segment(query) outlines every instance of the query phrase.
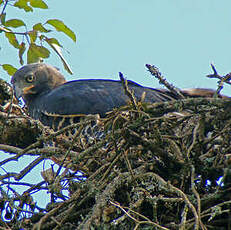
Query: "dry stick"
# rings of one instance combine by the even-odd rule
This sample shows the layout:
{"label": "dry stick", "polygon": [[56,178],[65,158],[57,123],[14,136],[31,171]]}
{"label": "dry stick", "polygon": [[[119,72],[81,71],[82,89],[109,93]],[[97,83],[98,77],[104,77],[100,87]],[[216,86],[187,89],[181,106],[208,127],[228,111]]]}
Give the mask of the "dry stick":
{"label": "dry stick", "polygon": [[224,76],[220,76],[217,72],[217,71],[214,65],[212,63],[211,65],[213,72],[213,74],[210,74],[205,77],[211,78],[215,78],[219,79],[218,83],[218,87],[214,95],[214,97],[218,97],[218,96],[223,88],[224,83],[226,83],[230,85],[231,85],[231,81],[230,83],[231,77],[231,73],[228,73],[228,74]]}
{"label": "dry stick", "polygon": [[[231,102],[230,98],[225,99],[217,98],[190,98],[186,99],[173,101],[170,101],[152,104],[151,105],[147,105],[147,109],[152,109],[151,114],[154,116],[158,116],[168,113],[166,112],[179,111],[179,107],[182,110],[187,109],[191,109],[197,113],[201,112],[202,111],[206,112],[208,111],[212,111],[216,108],[217,109],[223,108],[227,109],[231,107]],[[205,106],[205,108],[202,107]]]}
{"label": "dry stick", "polygon": [[69,148],[66,152],[64,156],[64,158],[60,164],[55,176],[54,179],[53,183],[55,183],[55,177],[56,179],[59,174],[64,164],[66,159],[67,159],[68,155],[70,155],[71,149],[72,149],[74,145],[74,141],[76,137],[78,137],[83,129],[83,125],[81,125],[75,134],[73,138]]}
{"label": "dry stick", "polygon": [[[45,137],[40,138],[38,141],[32,144],[26,148],[20,150],[22,151],[18,152],[19,148],[14,147],[0,144],[0,149],[3,150],[12,152],[16,153],[15,152],[19,154],[16,157],[15,155],[15,160],[19,159],[18,158],[26,153],[31,152],[32,149],[36,149],[35,148],[40,146],[42,142],[44,142],[48,141],[65,132],[70,129],[72,129],[80,126],[86,124],[90,123],[90,121],[85,121],[87,122],[82,122],[75,124],[74,124],[67,126],[60,130],[59,131],[50,133],[50,135]],[[3,163],[3,164],[10,160],[8,160],[6,159]],[[38,154],[31,154],[34,155],[40,155]],[[11,159],[14,160],[14,158]],[[40,151],[39,149],[38,152]],[[42,127],[42,124],[41,125]]]}
{"label": "dry stick", "polygon": [[0,175],[0,180],[4,180],[3,179],[12,177],[17,181],[21,179],[29,172],[44,159],[43,157],[39,157],[32,162],[26,167],[18,173],[7,173],[3,175]]}
{"label": "dry stick", "polygon": [[80,196],[79,191],[76,191],[72,196],[71,198],[63,202],[56,207],[54,208],[43,216],[33,227],[33,230],[40,230],[42,225],[46,220],[47,222],[47,219],[51,217],[63,207],[66,206],[66,207],[71,203],[78,197]]}
{"label": "dry stick", "polygon": [[[47,147],[39,149],[34,149],[30,150],[26,153],[23,153],[21,148],[16,147],[8,145],[0,144],[0,150],[6,151],[7,152],[11,154],[16,154],[15,156],[8,158],[0,162],[0,166],[1,166],[11,161],[16,161],[21,157],[25,155],[34,156],[41,156],[45,158],[48,158],[55,155],[61,154],[63,153],[63,149],[55,147]],[[72,151],[70,152],[71,156],[76,156],[77,152]]]}
{"label": "dry stick", "polygon": [[[213,214],[214,210],[215,210],[219,207],[223,206],[224,205],[231,204],[231,201],[229,200],[211,207],[201,213],[201,218],[210,216],[210,218]],[[230,213],[230,212],[229,208],[228,210],[225,210],[219,211],[218,215],[222,215],[224,213]],[[189,224],[193,222],[194,220],[195,219],[190,219],[186,221],[186,224]],[[208,212],[212,211],[211,212],[211,213]],[[177,224],[176,226],[178,226]]]}
{"label": "dry stick", "polygon": [[[150,224],[158,228],[158,229],[165,230],[169,230],[169,229],[159,225],[159,224],[156,223],[151,221],[150,219],[145,216],[144,216],[141,214],[134,211],[127,207],[123,207],[118,203],[110,201],[109,201],[112,205],[121,209],[125,214],[136,222],[138,226],[134,228],[137,229],[137,227],[141,224]],[[124,209],[127,209],[131,212],[141,217],[147,221],[142,221],[138,220],[129,213]]]}
{"label": "dry stick", "polygon": [[168,182],[166,182],[163,178],[156,174],[151,172],[147,172],[149,173],[146,173],[138,176],[143,177],[148,176],[153,177],[162,184],[168,187],[178,195],[183,198],[186,204],[188,205],[192,212],[195,218],[195,220],[194,229],[197,230],[199,229],[199,218],[196,210],[194,206],[190,201],[185,193],[179,189]]}
{"label": "dry stick", "polygon": [[191,187],[192,191],[196,197],[197,201],[197,211],[200,224],[202,230],[207,230],[207,229],[204,225],[201,219],[201,201],[200,196],[196,189],[195,188],[194,179],[195,181],[195,168],[192,164],[191,166]]}
{"label": "dry stick", "polygon": [[53,209],[40,219],[40,221],[33,226],[33,230],[40,230],[43,222],[45,222],[48,218],[53,216],[59,209],[65,205],[65,202],[62,203],[55,208]]}
{"label": "dry stick", "polygon": [[18,173],[7,173],[3,175],[0,176],[0,180],[2,180],[6,178],[14,177],[14,178],[16,181],[20,180],[29,172],[44,159],[43,157],[39,157],[33,161],[26,167]]}
{"label": "dry stick", "polygon": [[[105,189],[101,190],[103,189],[99,187],[97,189],[98,191],[102,191],[99,196],[96,197],[97,200],[92,209],[92,212],[90,216],[86,218],[86,220],[79,225],[77,229],[90,229],[91,223],[97,219],[98,219],[98,215],[102,212],[103,208],[107,206],[109,200],[113,197],[115,192],[121,185],[125,183],[128,184],[132,182],[133,180],[133,178],[131,177],[129,172],[123,172],[109,181],[106,186]],[[136,169],[136,173],[139,173],[144,172],[145,165],[144,167],[143,165],[137,168]]]}
{"label": "dry stick", "polygon": [[31,196],[31,195],[27,193],[23,192],[23,194],[22,195],[18,197],[19,203],[19,204],[16,208],[15,206],[16,211],[14,215],[14,219],[13,217],[12,222],[13,222],[17,221],[21,213],[29,213],[36,214],[32,211],[28,211],[22,208],[24,208],[24,205],[26,205],[29,198],[30,200]]}
{"label": "dry stick", "polygon": [[229,205],[227,204],[231,205],[231,200],[227,200],[229,201],[225,201],[221,203],[215,205],[211,207],[210,207],[202,212],[203,215],[207,213],[210,214],[212,214],[208,212],[212,211],[211,212],[217,209],[218,208],[222,207],[224,205]]}
{"label": "dry stick", "polygon": [[146,66],[151,74],[158,79],[160,84],[162,84],[168,89],[175,95],[180,99],[184,99],[185,98],[178,88],[171,84],[167,82],[167,80],[162,76],[161,75],[161,74],[158,68],[153,65],[147,64],[146,65]]}
{"label": "dry stick", "polygon": [[0,166],[1,166],[9,162],[10,161],[16,161],[24,154],[19,153],[23,150],[20,148],[18,148],[16,147],[3,144],[0,144],[0,150],[5,151],[9,153],[13,153],[18,155],[13,156],[15,157],[8,158],[0,162]]}
{"label": "dry stick", "polygon": [[54,230],[58,229],[58,228],[62,227],[62,224],[55,219],[55,217],[51,216],[51,220],[57,224],[56,228]]}
{"label": "dry stick", "polygon": [[31,186],[30,188],[23,192],[31,193],[33,190],[37,189],[39,191],[43,189],[46,190],[48,190],[47,185],[46,187],[42,187],[42,185],[46,183],[45,181],[42,181],[38,183]]}
{"label": "dry stick", "polygon": [[109,163],[106,163],[103,165],[98,169],[91,175],[88,177],[88,180],[93,180],[94,178],[95,177],[100,173],[107,167],[112,163],[107,162]]}
{"label": "dry stick", "polygon": [[36,166],[42,161],[44,160],[44,157],[39,157],[33,161],[26,167],[22,170],[20,172],[16,177],[15,180],[19,180],[21,179],[28,173]]}
{"label": "dry stick", "polygon": [[81,160],[87,155],[91,153],[93,153],[93,151],[95,151],[105,145],[106,141],[105,139],[102,140],[93,145],[89,147],[85,150],[81,152],[80,152],[74,156],[73,155],[73,159],[74,163],[78,163]]}
{"label": "dry stick", "polygon": [[[155,142],[153,140],[149,139],[148,139],[145,137],[139,135],[139,134],[132,130],[128,128],[125,129],[129,132],[130,135],[134,137],[139,138],[140,141],[142,141],[142,143],[151,146],[149,147],[155,146]],[[170,154],[172,153],[161,151],[161,149],[157,149],[159,150],[159,154],[161,154],[160,156],[168,157],[169,158],[174,162],[176,161],[174,155]]]}
{"label": "dry stick", "polygon": [[75,134],[73,138],[70,146],[66,153],[65,152],[64,158],[59,166],[59,167],[56,173],[55,178],[58,176],[64,164],[66,159],[67,159],[68,155],[70,155],[71,150],[73,147],[75,138],[78,137],[83,129],[83,126],[80,126],[78,130]]}
{"label": "dry stick", "polygon": [[138,110],[138,108],[137,104],[136,99],[133,92],[128,88],[128,84],[127,80],[126,80],[121,72],[119,72],[119,76],[121,81],[126,95],[128,96],[132,103],[134,108],[137,110]]}
{"label": "dry stick", "polygon": [[211,78],[216,78],[220,80],[223,80],[224,78],[224,82],[230,85],[231,85],[231,80],[230,82],[231,78],[231,73],[228,73],[228,74],[224,76],[220,76],[217,72],[213,64],[211,64],[211,66],[213,70],[214,73],[212,74],[207,75],[206,77]]}
{"label": "dry stick", "polygon": [[188,160],[190,159],[190,154],[192,150],[196,143],[198,130],[200,128],[200,124],[198,124],[200,123],[196,124],[195,128],[193,130],[192,142],[190,146],[188,147],[186,155]]}
{"label": "dry stick", "polygon": [[76,211],[74,210],[76,206],[76,203],[75,203],[73,204],[72,204],[70,208],[69,208],[65,214],[65,215],[62,219],[59,224],[58,224],[53,220],[55,219],[52,219],[57,225],[54,229],[54,230],[58,230],[61,224],[62,227],[62,224],[66,223],[65,222],[72,213]]}
{"label": "dry stick", "polygon": [[[113,139],[115,150],[115,151],[117,155],[115,155],[114,159],[112,161],[104,174],[99,182],[100,185],[106,177],[108,175],[112,168],[118,160],[119,160],[123,153],[123,151],[121,151],[121,146],[119,150],[118,147],[116,143],[115,139]],[[113,121],[113,126],[112,131],[114,136],[115,135],[114,130],[115,121],[117,120],[119,116],[117,116]],[[105,183],[104,183],[100,186],[103,187]],[[126,146],[123,148],[126,149]]]}
{"label": "dry stick", "polygon": [[[83,203],[87,201],[86,200],[90,197],[88,196],[91,196],[91,192],[90,195],[88,193],[84,193],[84,195],[81,200],[81,201],[77,203],[78,202],[73,202],[76,201],[78,199],[81,194],[81,190],[77,190],[72,196],[70,199],[65,201],[66,202],[67,202],[66,206],[68,206],[70,204],[72,205],[67,209],[65,209],[62,213],[58,214],[57,218],[60,218],[58,217],[62,216],[60,222],[61,224],[65,223],[66,219],[67,221],[68,219],[72,214],[73,216],[73,210],[76,209],[77,206],[81,207]],[[58,229],[58,227],[57,225],[55,229]],[[71,204],[72,203],[74,204]]]}
{"label": "dry stick", "polygon": [[[56,149],[51,149],[55,151],[49,151],[50,148],[46,148],[41,150],[45,150],[45,153],[49,153],[44,155],[44,151],[37,150],[30,150],[27,155],[40,155],[40,157],[35,160],[26,167],[19,173],[6,173],[5,175],[1,175],[0,178],[1,179],[7,178],[14,177],[15,180],[19,180],[23,177],[32,169],[43,160],[45,159],[43,158],[48,158],[48,157],[56,154],[57,153]],[[16,156],[20,155],[21,157],[21,150],[19,154]],[[0,162],[1,163],[0,166],[2,163],[6,163],[6,161],[2,162]],[[62,150],[58,151],[61,153],[62,153]],[[13,158],[11,158],[6,159],[9,160]],[[77,155],[75,154],[71,153],[73,154],[71,155]],[[33,153],[35,154],[30,154]]]}
{"label": "dry stick", "polygon": [[54,138],[59,135],[64,133],[69,130],[72,129],[79,127],[83,125],[86,125],[90,123],[91,121],[92,120],[89,120],[85,121],[77,123],[72,124],[65,127],[57,131],[52,133],[48,136],[42,137],[36,142],[32,144],[26,148],[22,150],[22,153],[25,153],[30,150],[40,146],[42,142],[46,142]]}
{"label": "dry stick", "polygon": [[[24,186],[30,187],[34,186],[34,184],[23,182],[8,181],[1,181],[1,184],[10,185],[18,185],[23,186],[26,187]],[[41,187],[38,189],[42,189],[40,190],[45,189],[46,189],[46,187]]]}
{"label": "dry stick", "polygon": [[99,182],[100,185],[106,177],[108,175],[112,168],[122,155],[123,154],[122,150],[114,159],[110,164],[106,171]]}
{"label": "dry stick", "polygon": [[127,155],[129,150],[128,149],[122,152],[125,152],[123,153],[125,160],[125,161],[127,165],[129,173],[130,171],[131,176],[134,180],[135,182],[134,173],[132,167],[130,163]]}
{"label": "dry stick", "polygon": [[185,203],[184,208],[181,214],[181,220],[179,230],[183,230],[186,229],[186,222],[188,211],[188,207]]}

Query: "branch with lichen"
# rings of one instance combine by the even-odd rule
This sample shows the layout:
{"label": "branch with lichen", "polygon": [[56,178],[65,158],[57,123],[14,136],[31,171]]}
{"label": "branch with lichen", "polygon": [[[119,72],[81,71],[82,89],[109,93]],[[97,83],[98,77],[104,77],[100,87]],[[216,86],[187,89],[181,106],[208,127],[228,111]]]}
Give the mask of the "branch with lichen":
{"label": "branch with lichen", "polygon": [[182,95],[182,94],[179,89],[172,84],[168,83],[168,81],[163,77],[158,68],[153,65],[147,64],[146,65],[146,66],[151,74],[158,79],[160,84],[162,84],[168,89],[175,95],[180,99],[186,98]]}
{"label": "branch with lichen", "polygon": [[214,65],[212,63],[211,65],[213,72],[213,74],[210,74],[206,76],[209,78],[215,78],[219,79],[217,83],[218,83],[218,86],[215,94],[214,97],[218,97],[218,96],[223,88],[224,84],[225,83],[231,85],[231,73],[229,73],[224,76],[222,76],[218,74],[216,69]]}
{"label": "branch with lichen", "polygon": [[[134,99],[133,106],[127,105],[112,111],[107,116],[99,121],[104,130],[104,137],[99,140],[95,139],[92,143],[86,143],[81,129],[94,121],[95,117],[85,117],[77,124],[68,126],[56,132],[46,127],[21,113],[8,115],[4,108],[0,114],[0,130],[5,123],[2,132],[7,135],[0,136],[0,149],[10,156],[0,162],[0,166],[6,168],[9,163],[18,161],[24,156],[37,156],[30,163],[18,172],[5,171],[2,175],[2,186],[8,187],[12,196],[4,196],[4,211],[11,203],[12,216],[16,213],[14,220],[7,223],[11,228],[18,225],[25,228],[26,224],[20,217],[28,217],[30,211],[32,218],[28,218],[30,223],[30,228],[39,229],[55,229],[73,227],[77,229],[100,228],[113,228],[116,224],[122,229],[136,229],[140,227],[154,227],[158,229],[220,229],[229,225],[230,198],[230,147],[231,117],[229,112],[231,105],[230,99],[212,98],[192,98],[176,101],[151,104],[140,102],[137,109]],[[36,167],[41,160],[56,156],[59,160],[60,168],[56,171],[52,168],[42,172],[44,180],[37,184],[23,183],[22,178],[26,175],[30,175],[30,170]],[[31,198],[33,193],[45,190],[50,194],[51,200],[50,204],[44,209],[30,205],[29,212],[25,209],[27,205],[26,197]],[[23,142],[23,135],[13,136],[12,129],[22,132],[24,128],[30,135],[24,136],[29,142]],[[13,185],[26,185],[25,192],[17,196]],[[74,129],[78,131],[73,136],[66,140],[63,134]],[[69,170],[66,161],[74,165],[73,170]],[[127,92],[132,101],[132,94],[127,87]],[[224,177],[222,183],[217,182],[220,177]],[[63,166],[67,168],[61,174]],[[64,191],[68,191],[68,195],[64,195]],[[58,197],[61,201],[57,202]]]}

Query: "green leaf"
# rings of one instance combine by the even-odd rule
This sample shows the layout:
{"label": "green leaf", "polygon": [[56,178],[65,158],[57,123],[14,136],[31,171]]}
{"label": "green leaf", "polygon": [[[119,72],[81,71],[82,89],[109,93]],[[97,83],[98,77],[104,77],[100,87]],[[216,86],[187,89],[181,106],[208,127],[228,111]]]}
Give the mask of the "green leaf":
{"label": "green leaf", "polygon": [[52,20],[48,20],[46,23],[51,25],[52,26],[58,31],[60,31],[64,33],[68,36],[75,42],[76,42],[76,36],[74,32],[65,25],[62,21],[55,19],[50,19]]}
{"label": "green leaf", "polygon": [[40,61],[40,57],[34,52],[32,47],[30,46],[27,52],[27,64],[34,63],[36,63]]}
{"label": "green leaf", "polygon": [[48,32],[52,31],[51,30],[47,30],[41,23],[38,23],[33,26],[33,30],[34,30],[47,33]]}
{"label": "green leaf", "polygon": [[16,38],[15,34],[13,33],[5,32],[5,35],[11,45],[18,49],[19,47],[19,43],[17,39]]}
{"label": "green leaf", "polygon": [[0,6],[3,2],[3,0],[0,0]]}
{"label": "green leaf", "polygon": [[26,49],[25,44],[26,43],[22,42],[19,47],[19,55],[18,53],[19,57],[21,66],[22,65],[24,64],[23,57],[23,55]]}
{"label": "green leaf", "polygon": [[23,26],[25,26],[25,24],[22,20],[18,19],[13,19],[9,20],[5,22],[5,26],[10,27],[14,27],[15,28]]}
{"label": "green leaf", "polygon": [[2,67],[8,74],[9,75],[11,76],[14,75],[14,74],[17,70],[18,69],[9,64],[2,64]]}
{"label": "green leaf", "polygon": [[59,46],[59,47],[63,47],[56,38],[49,38],[45,36],[43,36],[43,39],[50,45],[51,44],[55,44]]}
{"label": "green leaf", "polygon": [[39,46],[35,45],[33,49],[34,49],[34,53],[35,52],[42,58],[48,58],[50,55],[50,51],[46,48],[42,46]]}
{"label": "green leaf", "polygon": [[22,9],[27,12],[31,11],[32,13],[33,9],[31,6],[28,6],[28,1],[26,0],[19,0],[15,2],[14,5],[16,7],[20,9]]}
{"label": "green leaf", "polygon": [[27,53],[27,63],[30,64],[28,63],[33,63],[37,62],[41,60],[41,58],[48,58],[50,54],[50,51],[44,47],[42,46],[37,46],[36,44],[32,43],[31,43]]}
{"label": "green leaf", "polygon": [[28,32],[31,42],[32,43],[34,43],[36,41],[37,37],[37,31],[36,30],[34,31],[35,30]]}
{"label": "green leaf", "polygon": [[[57,54],[60,58],[63,63],[64,68],[71,74],[73,74],[73,73],[70,67],[67,62],[63,56],[60,48],[62,46],[58,45],[57,44],[58,41],[56,39],[52,38],[51,39],[47,38],[45,40],[50,46]],[[54,43],[52,42],[55,41]]]}
{"label": "green leaf", "polygon": [[46,3],[41,0],[30,0],[30,5],[35,8],[48,9],[48,7]]}

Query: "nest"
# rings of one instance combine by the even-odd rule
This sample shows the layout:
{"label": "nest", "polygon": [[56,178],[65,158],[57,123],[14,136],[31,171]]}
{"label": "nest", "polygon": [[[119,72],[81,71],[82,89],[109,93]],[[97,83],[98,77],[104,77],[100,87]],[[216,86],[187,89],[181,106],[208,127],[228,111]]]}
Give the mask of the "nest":
{"label": "nest", "polygon": [[[161,103],[150,104],[134,101],[128,105],[110,112],[105,119],[99,119],[98,128],[104,132],[104,136],[87,141],[83,131],[84,127],[94,121],[96,117],[88,116],[82,119],[79,123],[55,132],[43,128],[43,136],[26,148],[19,150],[31,154],[35,149],[40,156],[46,158],[54,155],[48,153],[56,153],[55,158],[59,161],[60,167],[65,166],[66,170],[61,173],[50,169],[43,172],[44,183],[35,188],[45,187],[51,195],[51,203],[44,209],[40,209],[40,212],[34,211],[36,206],[31,197],[33,186],[17,199],[21,202],[20,210],[18,205],[13,213],[12,221],[8,224],[0,222],[1,227],[5,224],[15,229],[132,229],[213,229],[220,230],[231,229],[230,207],[231,203],[231,168],[231,143],[231,103],[230,99],[208,98],[193,98]],[[67,141],[63,133],[74,128],[78,130],[72,139]],[[29,205],[32,213],[28,218],[22,204]],[[50,139],[56,143],[56,147],[44,144],[50,143]],[[68,196],[64,195],[64,190],[68,190]],[[58,197],[63,201],[57,201]],[[7,203],[5,195],[4,202]]]}

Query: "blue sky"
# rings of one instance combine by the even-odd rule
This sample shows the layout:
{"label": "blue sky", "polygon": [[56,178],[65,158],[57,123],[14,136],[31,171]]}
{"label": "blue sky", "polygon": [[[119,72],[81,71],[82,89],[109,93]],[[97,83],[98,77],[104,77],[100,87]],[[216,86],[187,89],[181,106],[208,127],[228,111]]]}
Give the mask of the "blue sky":
{"label": "blue sky", "polygon": [[[56,18],[63,20],[77,35],[77,44],[61,33],[55,33],[65,48],[63,52],[75,75],[70,75],[63,70],[62,63],[54,53],[46,62],[56,66],[62,71],[68,80],[87,78],[102,78],[119,79],[118,72],[123,72],[126,77],[139,83],[151,87],[159,87],[157,80],[152,78],[146,70],[145,63],[156,65],[167,79],[172,83],[181,88],[199,87],[216,88],[216,81],[204,77],[211,72],[210,62],[214,64],[220,74],[225,74],[231,71],[231,0],[225,0],[220,1],[214,0],[109,0],[70,0],[66,1],[60,0],[52,1],[44,0],[49,6],[49,10],[37,10],[32,14],[26,14],[22,11],[15,11],[8,7],[7,19],[22,17],[28,25],[49,19]],[[10,63],[20,68],[16,51],[9,46],[2,32],[0,38],[0,64]],[[33,173],[30,179],[34,181],[42,171],[42,166]],[[10,77],[0,69],[0,77],[10,81]],[[230,87],[226,86],[223,93],[230,95]],[[14,163],[10,168],[14,169],[20,164]]]}
{"label": "blue sky", "polygon": [[[70,39],[61,33],[56,34],[65,48],[63,53],[73,70],[73,77],[64,71],[58,57],[54,53],[47,62],[60,68],[68,80],[84,78],[105,78],[118,79],[118,71],[123,72],[127,78],[150,87],[159,87],[158,82],[152,78],[145,68],[146,63],[153,64],[157,66],[168,80],[180,88],[197,87],[216,88],[216,81],[208,79],[204,75],[211,73],[210,62],[214,63],[220,74],[227,74],[231,69],[231,54],[230,50],[231,26],[231,20],[230,16],[231,4],[229,0],[218,1],[214,0],[144,0],[101,0],[97,1],[89,0],[80,1],[76,0],[68,0],[65,4],[60,0],[46,1],[49,6],[49,10],[36,10],[34,14],[23,15],[24,21],[31,23],[40,21],[44,22],[51,18],[58,18],[64,21],[77,35],[77,43],[73,43]],[[16,51],[9,49],[7,42],[0,38],[0,63],[12,63],[19,67]],[[9,11],[8,19],[15,17],[15,11]],[[8,76],[0,71],[1,77],[8,78]],[[229,87],[226,87],[224,93],[229,94]]]}

